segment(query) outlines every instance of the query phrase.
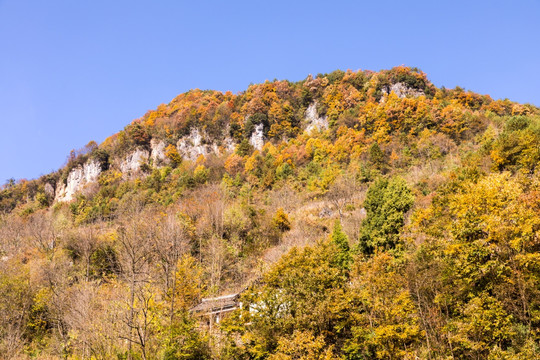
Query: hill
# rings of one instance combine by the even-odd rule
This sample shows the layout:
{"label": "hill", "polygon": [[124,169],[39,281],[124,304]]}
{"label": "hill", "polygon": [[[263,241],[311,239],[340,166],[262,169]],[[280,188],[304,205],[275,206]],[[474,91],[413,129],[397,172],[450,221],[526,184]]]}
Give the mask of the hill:
{"label": "hill", "polygon": [[[462,89],[436,88],[418,68],[399,67],[381,71],[334,71],[295,83],[275,80],[253,85],[240,94],[194,89],[152,110],[100,144],[92,142],[70,154],[64,168],[35,180],[9,181],[0,192],[0,352],[9,358],[250,359],[390,359],[423,358],[529,359],[538,356],[540,336],[540,178],[540,109],[532,105],[499,100]],[[203,298],[239,293],[239,309],[207,328],[193,309]]]}

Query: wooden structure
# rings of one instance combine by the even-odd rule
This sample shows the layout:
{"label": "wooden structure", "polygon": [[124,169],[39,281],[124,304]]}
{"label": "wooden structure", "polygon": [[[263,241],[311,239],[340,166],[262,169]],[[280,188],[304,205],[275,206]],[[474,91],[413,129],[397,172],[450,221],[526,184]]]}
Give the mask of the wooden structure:
{"label": "wooden structure", "polygon": [[206,320],[206,325],[210,327],[214,324],[218,323],[229,313],[239,308],[242,305],[239,301],[240,293],[237,293],[218,297],[202,299],[201,303],[191,309],[190,312]]}

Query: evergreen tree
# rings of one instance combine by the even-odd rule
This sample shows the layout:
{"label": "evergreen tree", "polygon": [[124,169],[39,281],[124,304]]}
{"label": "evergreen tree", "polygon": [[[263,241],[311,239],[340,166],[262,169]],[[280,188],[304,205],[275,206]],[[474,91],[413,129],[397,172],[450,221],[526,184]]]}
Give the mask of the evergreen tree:
{"label": "evergreen tree", "polygon": [[414,198],[405,181],[400,178],[394,178],[390,180],[382,178],[374,182],[370,187],[367,193],[364,206],[368,214],[361,227],[358,247],[361,252],[367,255],[372,255],[377,249],[386,250],[393,250],[399,242],[399,233],[404,224],[404,214],[410,209],[414,202]]}
{"label": "evergreen tree", "polygon": [[380,147],[376,141],[369,149],[369,159],[374,166],[379,170],[384,170],[387,164],[387,160],[385,154]]}
{"label": "evergreen tree", "polygon": [[336,246],[338,250],[335,258],[336,262],[340,268],[345,269],[350,269],[350,265],[352,261],[352,257],[350,253],[349,240],[346,234],[343,232],[341,224],[339,220],[336,220],[333,229],[331,236],[331,240]]}

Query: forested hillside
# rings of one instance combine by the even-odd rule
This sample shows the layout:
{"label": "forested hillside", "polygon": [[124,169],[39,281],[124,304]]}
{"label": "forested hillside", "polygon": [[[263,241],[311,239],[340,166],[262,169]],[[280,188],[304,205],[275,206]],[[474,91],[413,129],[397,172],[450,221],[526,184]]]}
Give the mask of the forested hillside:
{"label": "forested hillside", "polygon": [[[9,180],[0,190],[0,359],[8,359],[394,359],[540,359],[540,109],[532,105],[499,100],[459,88],[436,88],[420,70],[403,66],[381,71],[336,71],[293,82],[276,80],[250,86],[242,93],[192,89],[134,121],[99,145],[93,141],[70,154],[64,168],[35,180]],[[240,308],[209,328],[192,309],[204,298],[240,293]]]}

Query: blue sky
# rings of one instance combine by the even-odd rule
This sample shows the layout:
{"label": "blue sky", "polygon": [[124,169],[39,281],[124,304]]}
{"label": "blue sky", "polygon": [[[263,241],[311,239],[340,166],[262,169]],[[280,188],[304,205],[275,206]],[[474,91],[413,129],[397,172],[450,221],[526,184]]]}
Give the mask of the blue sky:
{"label": "blue sky", "polygon": [[35,178],[61,167],[71,149],[82,147],[91,140],[100,142],[146,112],[192,88],[243,91],[249,84],[276,78],[298,81],[311,74],[328,72],[338,69],[362,69],[379,70],[403,64],[421,68],[437,86],[461,87],[496,97],[540,105],[540,1],[338,1],[146,1],[0,0],[0,185],[10,178]]}

